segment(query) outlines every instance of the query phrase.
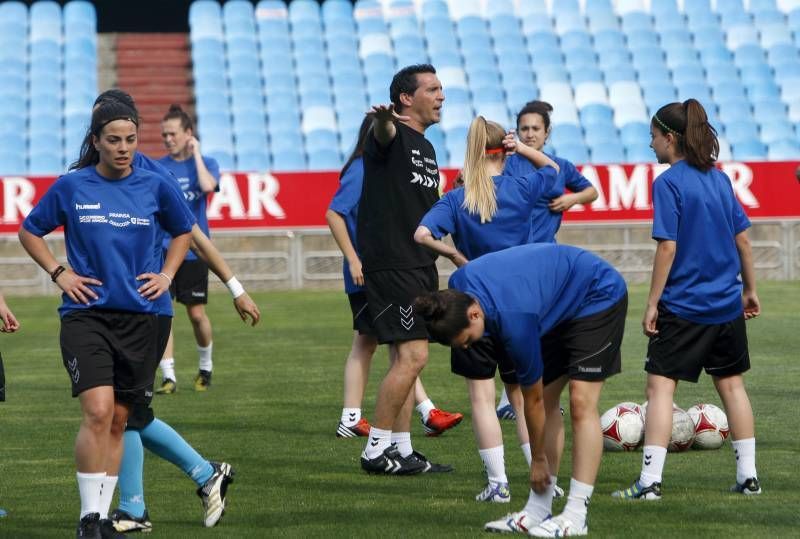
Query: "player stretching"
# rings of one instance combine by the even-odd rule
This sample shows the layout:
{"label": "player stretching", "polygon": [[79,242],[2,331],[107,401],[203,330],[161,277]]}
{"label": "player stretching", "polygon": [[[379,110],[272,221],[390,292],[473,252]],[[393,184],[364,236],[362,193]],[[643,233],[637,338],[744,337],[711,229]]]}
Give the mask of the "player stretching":
{"label": "player stretching", "polygon": [[690,99],[682,103],[672,103],[659,109],[651,121],[651,145],[659,162],[671,165],[653,184],[654,215],[652,236],[657,242],[650,291],[642,324],[649,341],[645,369],[648,373],[646,391],[648,402],[641,474],[631,487],[611,494],[618,498],[654,500],[661,499],[662,473],[671,432],[673,396],[679,380],[696,383],[703,368],[711,376],[728,416],[736,459],[736,483],[730,490],[747,495],[761,493],[755,465],[754,418],[742,375],[750,366],[745,321],[760,314],[751,249],[747,231],[751,224],[734,195],[730,179],[714,166],[719,147],[715,131],[699,101]]}

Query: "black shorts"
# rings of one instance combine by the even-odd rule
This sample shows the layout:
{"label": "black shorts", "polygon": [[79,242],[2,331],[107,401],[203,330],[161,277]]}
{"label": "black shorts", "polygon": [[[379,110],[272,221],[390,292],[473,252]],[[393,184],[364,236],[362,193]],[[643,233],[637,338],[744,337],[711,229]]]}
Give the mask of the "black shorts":
{"label": "black shorts", "polygon": [[353,320],[353,329],[357,331],[361,335],[375,335],[375,330],[369,313],[366,293],[363,291],[359,291],[347,295],[351,309]]}
{"label": "black shorts", "polygon": [[179,268],[170,286],[170,293],[173,299],[185,305],[190,305],[207,304],[208,299],[208,266],[201,259],[185,260]]}
{"label": "black shorts", "polygon": [[371,319],[379,344],[383,344],[414,340],[429,339],[423,317],[413,311],[414,300],[420,295],[438,290],[438,272],[435,265],[425,267],[400,270],[384,270],[365,273],[366,295]]}
{"label": "black shorts", "polygon": [[561,323],[542,337],[541,346],[544,367],[543,384],[546,385],[565,375],[574,380],[593,381],[603,380],[621,371],[621,344],[623,338],[628,301],[627,294],[610,308],[595,314]]}
{"label": "black shorts", "polygon": [[518,384],[515,366],[501,342],[492,337],[486,336],[472,344],[467,348],[451,348],[451,371],[455,374],[474,380],[493,379],[497,370],[501,379],[506,384]]}
{"label": "black shorts", "polygon": [[646,372],[673,379],[697,382],[703,368],[708,375],[724,377],[743,373],[750,369],[750,363],[744,315],[723,324],[700,324],[680,318],[660,304],[658,308],[658,317],[656,326],[659,334],[650,338],[645,365]]}
{"label": "black shorts", "polygon": [[116,400],[132,403],[148,404],[152,398],[155,373],[169,335],[172,317],[152,314],[87,309],[71,312],[62,318],[60,337],[63,363],[71,379],[73,398],[88,389],[100,386],[113,386]]}

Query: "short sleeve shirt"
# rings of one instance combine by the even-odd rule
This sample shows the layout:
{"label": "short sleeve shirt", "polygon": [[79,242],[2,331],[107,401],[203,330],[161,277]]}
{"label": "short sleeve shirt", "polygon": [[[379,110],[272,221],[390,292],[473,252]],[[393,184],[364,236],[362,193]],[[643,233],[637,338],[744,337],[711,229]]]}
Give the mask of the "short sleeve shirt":
{"label": "short sleeve shirt", "polygon": [[[362,192],[364,170],[363,165],[363,159],[359,157],[353,160],[351,164],[343,172],[340,178],[339,186],[329,206],[330,209],[338,214],[344,219],[350,240],[355,248],[357,244],[357,233],[356,229],[358,213],[358,203]],[[361,291],[364,288],[354,284],[346,258],[343,262],[343,277],[345,285],[345,292],[349,294]]]}

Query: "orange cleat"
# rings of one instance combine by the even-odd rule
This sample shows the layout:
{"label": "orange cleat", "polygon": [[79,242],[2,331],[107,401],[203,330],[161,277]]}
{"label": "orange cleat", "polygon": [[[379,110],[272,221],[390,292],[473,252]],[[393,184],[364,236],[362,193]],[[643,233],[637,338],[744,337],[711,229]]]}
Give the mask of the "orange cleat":
{"label": "orange cleat", "polygon": [[439,436],[447,430],[456,426],[463,420],[463,414],[459,413],[452,413],[441,410],[437,408],[433,408],[429,414],[428,420],[422,422],[426,435],[432,437]]}
{"label": "orange cleat", "polygon": [[371,426],[365,418],[361,418],[357,424],[351,427],[347,427],[341,422],[339,423],[336,434],[337,437],[368,437]]}

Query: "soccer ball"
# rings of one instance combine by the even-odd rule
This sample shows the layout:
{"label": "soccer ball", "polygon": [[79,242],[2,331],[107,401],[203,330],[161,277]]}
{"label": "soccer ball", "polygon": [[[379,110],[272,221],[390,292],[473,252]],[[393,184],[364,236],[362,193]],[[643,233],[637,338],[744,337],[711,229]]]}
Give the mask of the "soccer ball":
{"label": "soccer ball", "polygon": [[601,417],[601,428],[603,436],[603,446],[606,451],[634,451],[642,441],[644,432],[644,422],[637,404],[626,402],[617,405],[606,411]]}
{"label": "soccer ball", "polygon": [[727,417],[724,411],[718,407],[712,404],[698,404],[689,408],[687,412],[692,420],[695,427],[695,440],[692,447],[696,449],[719,449],[724,443],[729,434],[729,430]]}
{"label": "soccer ball", "polygon": [[695,426],[691,418],[688,413],[678,407],[674,407],[673,411],[672,432],[667,449],[670,452],[682,452],[689,448],[693,443],[695,436]]}

